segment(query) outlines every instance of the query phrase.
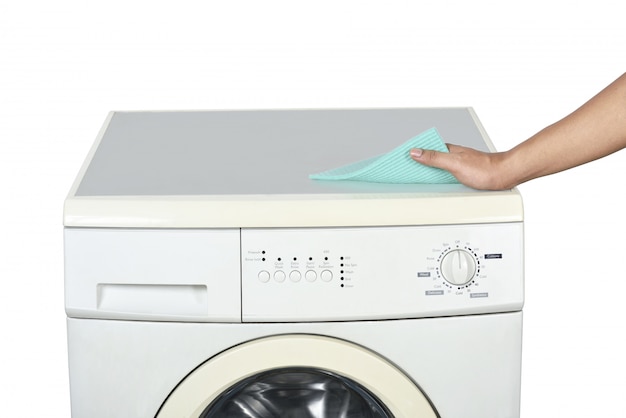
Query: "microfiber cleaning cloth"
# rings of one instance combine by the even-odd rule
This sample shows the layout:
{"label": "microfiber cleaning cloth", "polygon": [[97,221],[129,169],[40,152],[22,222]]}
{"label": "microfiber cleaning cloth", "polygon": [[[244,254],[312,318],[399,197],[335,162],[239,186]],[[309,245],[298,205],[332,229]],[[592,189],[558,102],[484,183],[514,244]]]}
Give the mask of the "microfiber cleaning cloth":
{"label": "microfiber cleaning cloth", "polygon": [[431,128],[414,137],[388,153],[344,166],[319,173],[310,175],[309,178],[317,180],[346,180],[383,183],[458,183],[455,177],[445,170],[422,165],[412,160],[409,154],[412,148],[418,148],[443,152],[448,152],[446,145],[435,128]]}

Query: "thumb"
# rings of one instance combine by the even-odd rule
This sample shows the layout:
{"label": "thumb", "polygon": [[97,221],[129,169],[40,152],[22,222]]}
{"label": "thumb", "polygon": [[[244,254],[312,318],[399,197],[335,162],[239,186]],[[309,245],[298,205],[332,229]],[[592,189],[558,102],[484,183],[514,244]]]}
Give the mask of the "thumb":
{"label": "thumb", "polygon": [[410,155],[412,159],[424,165],[443,169],[447,169],[449,164],[448,165],[448,160],[449,154],[432,150],[427,150],[416,148],[410,150]]}

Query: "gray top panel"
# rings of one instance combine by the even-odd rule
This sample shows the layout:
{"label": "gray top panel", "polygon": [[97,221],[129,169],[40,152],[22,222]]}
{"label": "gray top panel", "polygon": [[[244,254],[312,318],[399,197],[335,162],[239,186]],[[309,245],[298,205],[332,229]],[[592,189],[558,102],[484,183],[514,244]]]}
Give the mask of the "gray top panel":
{"label": "gray top panel", "polygon": [[445,142],[463,145],[485,151],[489,149],[469,109],[465,108],[418,109],[279,110],[241,111],[145,112],[118,112],[114,114],[76,192],[77,196],[257,195],[261,194],[412,193],[469,192],[473,190],[460,185],[397,185],[351,182],[332,182],[309,180],[308,175],[385,153],[428,128],[436,127]]}

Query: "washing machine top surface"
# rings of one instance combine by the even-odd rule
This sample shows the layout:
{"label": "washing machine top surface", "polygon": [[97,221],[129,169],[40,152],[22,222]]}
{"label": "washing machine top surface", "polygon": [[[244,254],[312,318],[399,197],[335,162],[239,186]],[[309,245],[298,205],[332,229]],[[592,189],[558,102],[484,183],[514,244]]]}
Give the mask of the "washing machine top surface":
{"label": "washing machine top surface", "polygon": [[471,108],[409,108],[403,109],[358,109],[111,112],[108,117],[65,202],[64,222],[66,226],[116,227],[263,227],[404,225],[450,223],[478,223],[522,220],[521,198],[516,190],[500,192],[482,192],[457,184],[389,184],[352,181],[327,181],[311,180],[308,175],[387,153],[421,132],[435,127],[445,142],[458,144],[485,151],[496,151]]}

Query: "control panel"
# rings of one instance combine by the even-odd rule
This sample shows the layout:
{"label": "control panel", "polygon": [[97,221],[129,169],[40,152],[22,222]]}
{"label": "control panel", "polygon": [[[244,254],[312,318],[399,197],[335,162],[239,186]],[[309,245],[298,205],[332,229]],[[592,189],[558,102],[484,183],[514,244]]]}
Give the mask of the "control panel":
{"label": "control panel", "polygon": [[396,227],[272,229],[243,229],[241,233],[242,287],[242,320],[250,322],[342,320],[405,318],[513,311],[522,309],[523,302],[523,223],[502,223],[497,224]]}

